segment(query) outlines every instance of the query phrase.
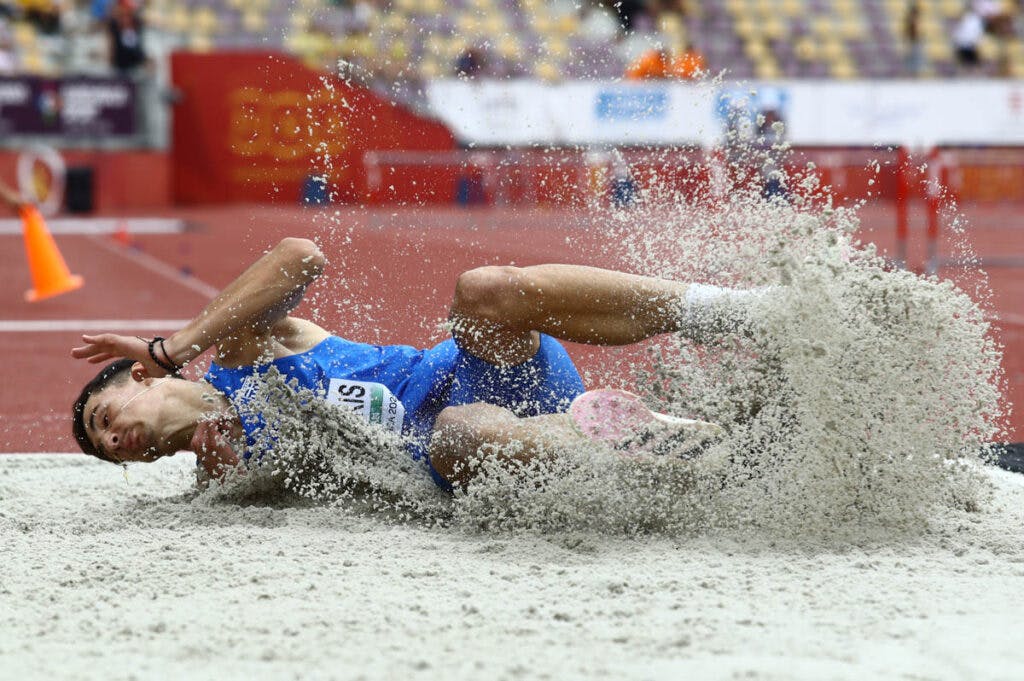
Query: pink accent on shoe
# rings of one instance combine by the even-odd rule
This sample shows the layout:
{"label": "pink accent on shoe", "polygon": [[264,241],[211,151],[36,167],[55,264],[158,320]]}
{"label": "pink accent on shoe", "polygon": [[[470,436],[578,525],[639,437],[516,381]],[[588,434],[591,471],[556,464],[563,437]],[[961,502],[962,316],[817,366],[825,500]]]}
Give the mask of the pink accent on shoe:
{"label": "pink accent on shoe", "polygon": [[627,391],[611,389],[587,391],[572,401],[569,413],[580,432],[593,440],[613,446],[621,442],[645,426],[655,422],[654,413],[643,404],[640,396]]}
{"label": "pink accent on shoe", "polygon": [[627,391],[611,389],[587,391],[576,398],[570,406],[569,413],[577,429],[585,436],[596,442],[605,444],[620,451],[624,455],[641,457],[656,453],[666,444],[675,452],[681,455],[705,441],[722,435],[724,431],[718,424],[667,415],[652,411],[644,405],[640,396]]}

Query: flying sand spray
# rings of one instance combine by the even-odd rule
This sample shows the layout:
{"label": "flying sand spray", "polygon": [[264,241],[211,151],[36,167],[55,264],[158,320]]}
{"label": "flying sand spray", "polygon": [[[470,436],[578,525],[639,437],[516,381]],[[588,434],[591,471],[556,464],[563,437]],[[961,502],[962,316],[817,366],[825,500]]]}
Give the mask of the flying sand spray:
{"label": "flying sand spray", "polygon": [[[937,505],[975,508],[984,496],[976,464],[1000,428],[1000,350],[990,336],[982,309],[950,282],[891,268],[871,244],[859,243],[857,210],[836,207],[811,170],[785,177],[786,197],[766,197],[755,182],[695,200],[658,187],[641,194],[637,206],[600,213],[589,225],[629,268],[642,274],[735,287],[771,286],[772,295],[753,296],[748,323],[710,337],[662,336],[649,345],[650,361],[633,369],[634,382],[656,410],[720,423],[727,433],[691,463],[670,456],[651,461],[628,460],[598,445],[567,447],[515,469],[485,459],[473,485],[450,500],[435,489],[421,464],[410,460],[401,442],[340,410],[290,390],[272,372],[257,387],[259,409],[273,426],[267,433],[264,472],[304,497],[389,511],[400,517],[480,528],[691,534],[726,528],[747,528],[784,534],[825,535],[865,525],[904,528],[922,523]],[[232,497],[268,487],[253,475],[220,493]]]}

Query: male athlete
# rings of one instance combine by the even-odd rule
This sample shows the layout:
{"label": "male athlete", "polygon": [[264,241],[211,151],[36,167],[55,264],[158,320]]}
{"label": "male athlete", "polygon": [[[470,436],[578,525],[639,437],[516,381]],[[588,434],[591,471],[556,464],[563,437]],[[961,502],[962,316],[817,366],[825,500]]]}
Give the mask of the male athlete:
{"label": "male athlete", "polygon": [[[328,401],[351,409],[405,437],[413,457],[425,460],[436,483],[448,490],[470,483],[483,445],[519,441],[524,445],[496,455],[524,462],[546,445],[567,437],[590,437],[616,446],[637,428],[662,423],[697,441],[717,433],[717,425],[653,414],[633,394],[616,391],[584,391],[581,378],[557,339],[601,345],[627,344],[672,331],[701,333],[742,309],[751,292],[677,282],[582,266],[482,267],[460,274],[450,312],[453,338],[425,351],[406,346],[375,346],[343,340],[311,322],[289,315],[324,268],[326,258],[311,240],[286,237],[223,290],[198,316],[165,340],[108,334],[82,336],[85,345],[72,349],[72,356],[95,363],[116,359],[85,387],[73,408],[73,433],[84,452],[115,463],[151,460],[190,449],[208,474],[218,479],[252,455],[236,443],[254,444],[263,425],[261,415],[251,413],[252,381],[271,366]],[[213,346],[217,356],[201,381],[178,379],[179,369]]]}

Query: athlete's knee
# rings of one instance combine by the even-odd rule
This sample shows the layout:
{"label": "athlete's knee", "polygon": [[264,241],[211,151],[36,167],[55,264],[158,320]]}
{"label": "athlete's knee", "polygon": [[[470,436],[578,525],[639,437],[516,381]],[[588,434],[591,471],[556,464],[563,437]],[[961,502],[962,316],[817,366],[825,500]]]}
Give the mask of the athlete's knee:
{"label": "athlete's knee", "polygon": [[511,266],[485,266],[466,271],[458,277],[452,309],[454,313],[467,317],[472,317],[494,321],[504,321],[513,314],[515,306],[521,304],[520,299],[524,293],[522,269]]}
{"label": "athlete's knee", "polygon": [[435,421],[434,430],[435,437],[462,439],[468,438],[475,440],[486,438],[487,432],[504,422],[507,413],[514,417],[511,413],[500,407],[483,403],[472,403],[463,405],[449,406],[442,410]]}
{"label": "athlete's knee", "polygon": [[472,477],[473,461],[477,458],[480,446],[490,437],[486,424],[492,414],[490,405],[478,404],[448,406],[441,411],[435,421],[429,452],[432,468],[452,485],[463,485]]}

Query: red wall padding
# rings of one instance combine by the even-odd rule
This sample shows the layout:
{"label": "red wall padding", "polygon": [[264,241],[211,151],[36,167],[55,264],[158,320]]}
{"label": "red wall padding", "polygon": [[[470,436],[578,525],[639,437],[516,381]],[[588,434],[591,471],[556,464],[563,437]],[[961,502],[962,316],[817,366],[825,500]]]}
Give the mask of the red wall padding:
{"label": "red wall padding", "polygon": [[[454,148],[454,139],[446,127],[334,76],[314,72],[290,56],[264,53],[233,52],[205,54],[179,53],[172,56],[173,82],[182,95],[173,114],[173,195],[179,204],[221,203],[238,201],[296,203],[299,199],[303,182],[310,174],[325,174],[338,202],[364,201],[367,189],[362,159],[367,150],[441,150]],[[395,198],[407,201],[417,201],[419,189],[410,186],[410,195]]]}

